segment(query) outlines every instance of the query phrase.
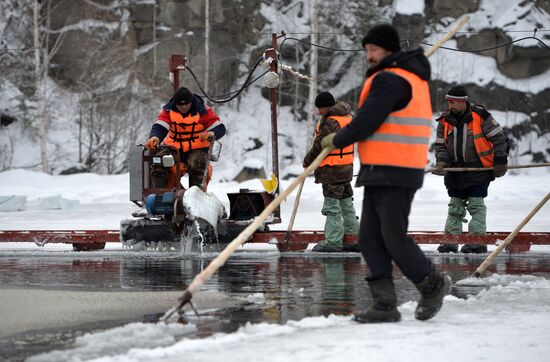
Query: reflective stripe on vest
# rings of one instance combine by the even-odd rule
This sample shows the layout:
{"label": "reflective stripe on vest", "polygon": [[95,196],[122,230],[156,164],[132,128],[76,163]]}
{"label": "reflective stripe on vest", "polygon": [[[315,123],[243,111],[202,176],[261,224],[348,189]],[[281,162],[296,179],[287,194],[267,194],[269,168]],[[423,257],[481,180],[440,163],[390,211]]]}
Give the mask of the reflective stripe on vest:
{"label": "reflective stripe on vest", "polygon": [[[428,161],[428,148],[432,127],[432,111],[428,83],[413,73],[400,68],[389,68],[382,70],[391,72],[407,80],[412,89],[412,97],[407,106],[403,109],[390,113],[386,119],[374,133],[365,140],[359,142],[358,151],[362,164],[390,166],[407,168],[424,169]],[[360,97],[358,108],[362,106],[368,96],[373,80],[378,72],[369,77],[365,82]]]}
{"label": "reflective stripe on vest", "polygon": [[[494,153],[493,144],[484,137],[482,129],[483,118],[475,112],[471,112],[473,120],[467,124],[467,129],[472,132],[475,150],[484,168],[485,167],[493,167],[494,163]],[[447,146],[447,135],[454,129],[456,135],[456,127],[443,120],[444,130],[444,141]]]}
{"label": "reflective stripe on vest", "polygon": [[[337,149],[332,152],[321,162],[319,167],[327,166],[346,165],[353,164],[354,156],[354,145],[352,144],[340,149]],[[345,126],[351,122],[352,118],[353,117],[349,116],[329,116],[328,119],[332,119],[338,122],[341,128],[345,127]],[[318,121],[316,129],[316,135],[318,136],[320,132],[320,121]]]}
{"label": "reflective stripe on vest", "polygon": [[199,123],[200,116],[199,114],[193,115],[189,115],[185,117],[180,113],[175,111],[170,111],[170,120],[171,120],[169,132],[163,143],[167,146],[187,152],[193,149],[207,148],[210,144],[209,140],[199,141],[198,134],[204,131],[205,127]]}

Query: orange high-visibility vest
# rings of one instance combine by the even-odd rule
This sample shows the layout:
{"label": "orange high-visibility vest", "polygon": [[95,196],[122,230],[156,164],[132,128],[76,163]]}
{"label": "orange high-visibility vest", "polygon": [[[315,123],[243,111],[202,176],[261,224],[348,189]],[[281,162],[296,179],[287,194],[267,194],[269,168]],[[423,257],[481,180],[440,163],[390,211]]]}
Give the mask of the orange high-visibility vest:
{"label": "orange high-visibility vest", "polygon": [[[494,153],[493,144],[484,137],[481,126],[484,119],[479,115],[473,111],[471,112],[473,120],[467,124],[467,129],[471,131],[473,135],[474,145],[477,154],[482,163],[483,167],[493,167],[494,163]],[[447,137],[455,127],[443,119],[442,121],[444,126],[444,141],[447,146]]]}
{"label": "orange high-visibility vest", "polygon": [[[391,113],[377,130],[365,140],[359,142],[358,151],[362,164],[390,166],[417,169],[424,169],[428,161],[428,147],[432,126],[432,111],[428,83],[415,74],[400,68],[387,68],[382,71],[389,71],[407,80],[412,87],[412,98],[405,108]],[[373,80],[378,72],[369,77],[365,82],[359,101],[359,109],[368,96]]]}
{"label": "orange high-visibility vest", "polygon": [[195,149],[205,148],[209,147],[210,143],[208,140],[200,141],[198,137],[198,134],[204,131],[205,127],[199,122],[200,114],[193,115],[189,115],[185,117],[180,113],[172,110],[170,113],[170,120],[171,120],[169,132],[163,143],[168,146],[186,152]]}
{"label": "orange high-visibility vest", "polygon": [[[353,164],[354,156],[354,145],[352,144],[340,149],[337,149],[332,152],[321,162],[319,167],[327,166],[346,165]],[[327,118],[335,120],[339,123],[341,129],[351,122],[352,117],[348,115],[349,116],[330,116]],[[321,121],[318,121],[316,129],[316,135],[319,136],[320,132],[320,125]]]}

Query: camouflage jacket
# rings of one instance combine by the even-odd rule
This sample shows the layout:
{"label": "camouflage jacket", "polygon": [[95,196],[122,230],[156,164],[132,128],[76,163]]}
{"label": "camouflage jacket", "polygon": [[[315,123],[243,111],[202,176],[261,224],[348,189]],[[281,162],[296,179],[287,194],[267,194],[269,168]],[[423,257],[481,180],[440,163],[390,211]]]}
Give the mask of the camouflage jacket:
{"label": "camouflage jacket", "polygon": [[[312,146],[304,158],[303,165],[305,167],[309,166],[322,150],[321,143],[322,139],[329,134],[340,130],[340,126],[338,122],[330,118],[332,116],[345,116],[349,114],[351,110],[348,104],[339,101],[320,121],[319,134],[315,136]],[[326,166],[317,168],[314,174],[316,183],[329,184],[337,184],[351,182],[353,177],[353,165],[345,165],[341,166]]]}

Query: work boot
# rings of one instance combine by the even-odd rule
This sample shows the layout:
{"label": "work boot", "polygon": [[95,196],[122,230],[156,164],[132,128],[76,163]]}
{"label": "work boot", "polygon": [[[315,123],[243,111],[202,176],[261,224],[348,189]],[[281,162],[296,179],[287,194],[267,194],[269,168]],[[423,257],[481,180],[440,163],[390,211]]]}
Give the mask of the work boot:
{"label": "work boot", "polygon": [[442,306],[444,296],[449,292],[451,284],[451,278],[446,274],[441,273],[432,267],[428,275],[421,281],[415,284],[421,294],[421,298],[415,311],[415,318],[419,320],[427,320],[433,317],[438,313]]}
{"label": "work boot", "polygon": [[371,295],[374,303],[365,311],[356,313],[354,316],[354,321],[361,323],[372,323],[397,322],[402,318],[397,308],[397,297],[392,279],[382,279],[371,281],[367,279]]}
{"label": "work boot", "polygon": [[333,248],[338,248],[340,252],[342,249],[342,244],[344,233],[344,229],[340,204],[340,200],[333,198],[325,197],[321,213],[326,216],[324,228],[324,234],[325,240],[319,243],[324,246],[329,246]]}
{"label": "work boot", "polygon": [[168,179],[168,170],[162,166],[158,166],[154,165],[155,166],[151,166],[150,176],[151,184],[151,188],[160,189],[165,188],[167,187]]}
{"label": "work boot", "polygon": [[189,188],[196,186],[200,188],[202,188],[201,187],[203,180],[203,176],[205,175],[201,175],[193,174],[189,173]]}
{"label": "work boot", "polygon": [[[448,205],[448,215],[446,221],[444,230],[446,234],[462,234],[462,223],[467,221],[465,220],[466,213],[466,201],[462,199],[454,197],[451,197],[450,201]],[[437,250],[442,253],[447,253],[451,252],[455,253],[458,252],[458,244],[440,244]]]}
{"label": "work boot", "polygon": [[460,250],[461,253],[487,253],[487,246],[482,244],[464,244]]}
{"label": "work boot", "polygon": [[343,251],[342,247],[330,245],[322,242],[321,242],[317,244],[312,248],[312,251],[317,252],[341,252]]}
{"label": "work boot", "polygon": [[437,249],[438,252],[443,253],[448,253],[452,252],[453,253],[457,253],[458,251],[458,244],[440,244]]}
{"label": "work boot", "polygon": [[342,250],[344,252],[357,252],[357,253],[361,252],[358,243],[350,244],[345,244],[344,242]]}

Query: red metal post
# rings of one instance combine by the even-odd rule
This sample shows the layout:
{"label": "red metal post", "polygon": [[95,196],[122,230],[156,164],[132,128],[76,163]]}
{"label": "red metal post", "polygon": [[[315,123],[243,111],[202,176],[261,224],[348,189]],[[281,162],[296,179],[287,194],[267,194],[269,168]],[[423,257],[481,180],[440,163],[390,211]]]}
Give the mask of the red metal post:
{"label": "red metal post", "polygon": [[171,55],[169,59],[170,80],[173,86],[174,94],[179,88],[179,70],[184,70],[186,66],[187,59],[185,55]]}
{"label": "red metal post", "polygon": [[[278,94],[277,86],[269,89],[269,93],[271,109],[271,124],[272,156],[272,172],[277,178],[279,181],[278,146],[277,112]],[[278,72],[277,51],[277,34],[272,32],[272,48],[265,51],[266,55],[272,59],[270,65],[270,70],[276,73]],[[280,218],[280,206],[274,212],[275,217]],[[276,194],[280,193],[278,184]]]}
{"label": "red metal post", "polygon": [[[272,140],[272,169],[278,180],[279,177],[278,150],[278,140],[277,117],[277,108],[278,96],[277,87],[270,88],[271,116]],[[272,35],[272,39],[273,59],[270,65],[271,71],[277,73],[278,64],[277,59],[277,34],[273,33]],[[278,194],[278,188],[277,191]]]}

